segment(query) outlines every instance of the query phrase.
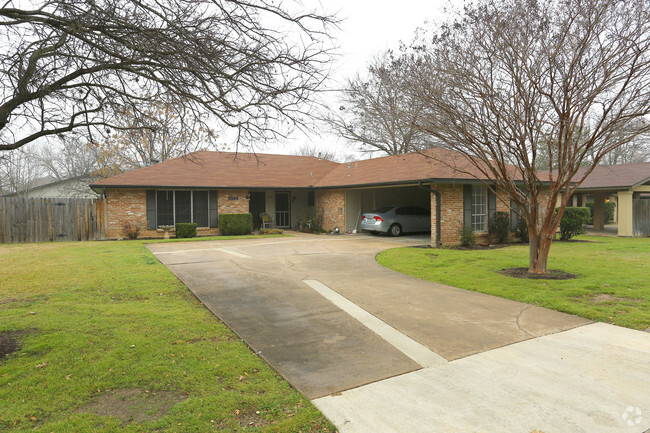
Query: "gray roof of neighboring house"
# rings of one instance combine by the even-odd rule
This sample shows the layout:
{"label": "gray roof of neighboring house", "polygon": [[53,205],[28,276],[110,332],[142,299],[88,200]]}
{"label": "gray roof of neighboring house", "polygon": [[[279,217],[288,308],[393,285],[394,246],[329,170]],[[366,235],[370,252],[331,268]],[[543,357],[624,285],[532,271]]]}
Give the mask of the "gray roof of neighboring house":
{"label": "gray roof of neighboring house", "polygon": [[94,198],[98,196],[88,185],[95,179],[89,175],[82,175],[76,177],[60,180],[56,180],[44,183],[45,178],[41,178],[37,180],[37,186],[33,186],[26,190],[15,193],[6,194],[2,197],[14,197],[18,196],[48,198]]}

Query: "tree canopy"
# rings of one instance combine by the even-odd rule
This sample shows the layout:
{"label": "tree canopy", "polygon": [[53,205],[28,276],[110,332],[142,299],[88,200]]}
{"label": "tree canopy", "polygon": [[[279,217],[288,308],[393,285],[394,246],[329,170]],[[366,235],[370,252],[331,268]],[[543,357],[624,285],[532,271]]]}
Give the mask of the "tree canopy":
{"label": "tree canopy", "polygon": [[0,9],[0,83],[0,150],[16,149],[32,141],[84,128],[93,141],[99,141],[96,135],[110,135],[111,131],[126,127],[115,122],[115,113],[138,110],[142,102],[156,101],[172,106],[184,106],[186,119],[200,113],[209,115],[210,128],[234,128],[237,142],[275,138],[289,127],[302,125],[309,109],[307,103],[327,75],[332,46],[327,33],[334,20],[330,17],[311,12],[297,12],[297,4],[268,1],[222,0],[53,0],[33,2],[10,0]]}

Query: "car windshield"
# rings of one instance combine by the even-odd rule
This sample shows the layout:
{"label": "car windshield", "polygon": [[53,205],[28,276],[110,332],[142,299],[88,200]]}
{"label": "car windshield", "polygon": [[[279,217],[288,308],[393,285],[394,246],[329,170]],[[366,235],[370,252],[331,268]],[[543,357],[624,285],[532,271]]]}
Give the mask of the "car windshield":
{"label": "car windshield", "polygon": [[371,213],[386,213],[392,209],[392,206],[386,206],[372,211]]}

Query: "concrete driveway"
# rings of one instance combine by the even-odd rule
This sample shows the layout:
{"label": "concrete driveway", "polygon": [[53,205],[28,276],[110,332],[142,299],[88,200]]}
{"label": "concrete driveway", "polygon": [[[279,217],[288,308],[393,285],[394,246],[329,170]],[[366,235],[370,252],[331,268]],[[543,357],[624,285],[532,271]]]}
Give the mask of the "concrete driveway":
{"label": "concrete driveway", "polygon": [[650,334],[607,325],[536,307],[408,277],[378,266],[373,257],[381,250],[393,247],[426,244],[427,237],[323,236],[301,235],[285,238],[157,244],[149,245],[150,250],[177,275],[209,309],[234,330],[248,345],[309,398],[335,423],[341,432],[581,432],[645,432],[650,426]]}

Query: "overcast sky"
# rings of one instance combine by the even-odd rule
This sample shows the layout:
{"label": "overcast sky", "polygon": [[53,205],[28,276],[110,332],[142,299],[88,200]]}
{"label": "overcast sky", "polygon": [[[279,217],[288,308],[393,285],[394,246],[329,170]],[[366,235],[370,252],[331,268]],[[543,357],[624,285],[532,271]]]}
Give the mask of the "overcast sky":
{"label": "overcast sky", "polygon": [[[450,2],[446,0],[323,0],[322,5],[328,13],[335,13],[342,22],[339,29],[332,35],[335,39],[341,56],[334,66],[334,71],[330,87],[335,88],[344,84],[347,78],[364,69],[371,58],[390,48],[397,48],[400,41],[410,42],[417,27],[424,25],[425,21],[435,19],[441,15],[445,6],[449,6]],[[324,150],[331,149],[341,153],[352,153],[351,146],[333,135],[322,132],[322,136],[295,137],[290,142],[280,142],[268,146],[266,150],[260,150],[267,153],[290,153],[304,141],[312,141]],[[318,0],[304,0],[304,4],[307,8]],[[455,4],[463,3],[459,0],[454,0]],[[332,104],[336,104],[336,100],[332,98]]]}

